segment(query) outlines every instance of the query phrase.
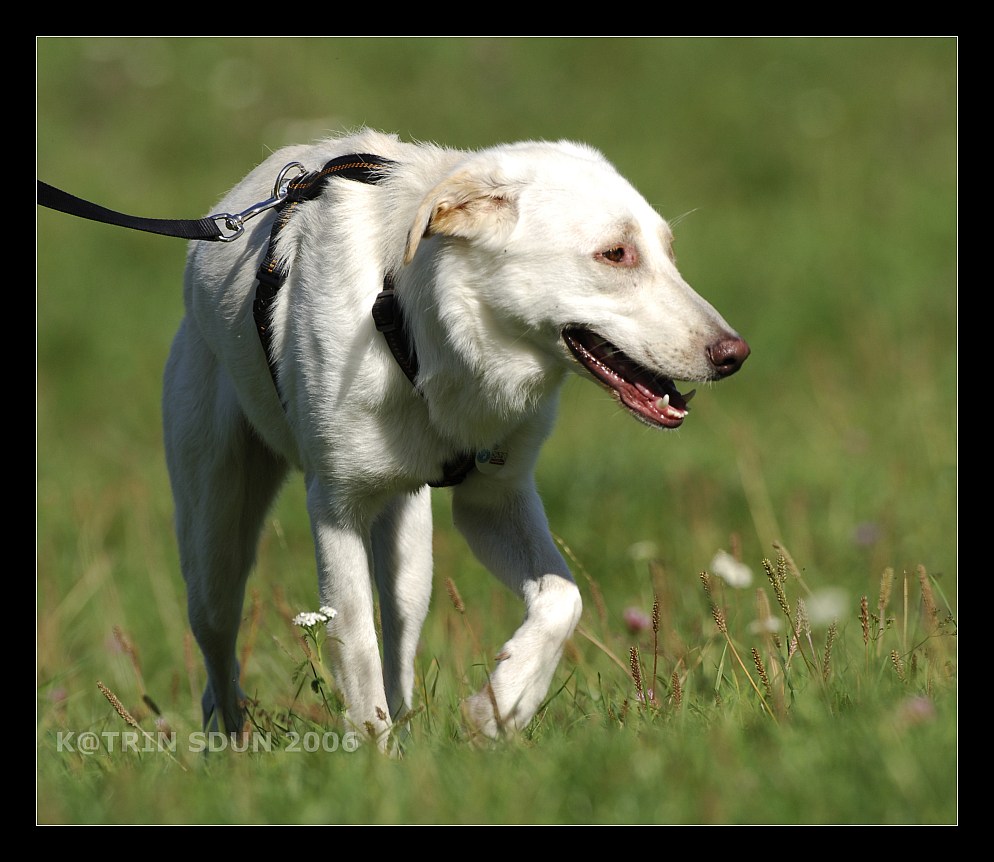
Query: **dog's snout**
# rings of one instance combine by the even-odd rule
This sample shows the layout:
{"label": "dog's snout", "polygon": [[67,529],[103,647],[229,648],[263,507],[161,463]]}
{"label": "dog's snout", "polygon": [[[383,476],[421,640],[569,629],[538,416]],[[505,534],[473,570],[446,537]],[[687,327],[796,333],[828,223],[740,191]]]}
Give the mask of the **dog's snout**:
{"label": "dog's snout", "polygon": [[718,377],[723,378],[735,373],[739,369],[750,353],[750,349],[747,343],[741,337],[731,336],[722,339],[708,346],[706,350],[708,358]]}

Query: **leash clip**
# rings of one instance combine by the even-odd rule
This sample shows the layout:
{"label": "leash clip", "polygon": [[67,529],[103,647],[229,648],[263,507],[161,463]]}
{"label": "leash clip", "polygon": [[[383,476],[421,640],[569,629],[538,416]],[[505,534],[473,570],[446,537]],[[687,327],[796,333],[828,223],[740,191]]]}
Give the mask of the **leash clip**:
{"label": "leash clip", "polygon": [[223,242],[230,242],[238,238],[244,232],[244,223],[267,210],[278,206],[286,199],[293,176],[289,176],[292,171],[297,171],[296,176],[306,174],[308,170],[299,162],[291,162],[284,167],[277,176],[272,196],[265,200],[260,202],[237,214],[221,213],[208,216],[208,220],[214,221],[222,231],[226,229],[232,233],[226,234],[222,233],[217,239]]}

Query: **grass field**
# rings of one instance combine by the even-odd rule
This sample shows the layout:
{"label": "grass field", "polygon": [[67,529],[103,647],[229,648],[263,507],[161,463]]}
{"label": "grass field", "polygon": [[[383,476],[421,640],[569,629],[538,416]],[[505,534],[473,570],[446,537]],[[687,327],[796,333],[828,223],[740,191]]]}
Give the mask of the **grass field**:
{"label": "grass field", "polygon": [[[350,746],[333,686],[290,618],[318,606],[310,534],[299,477],[292,477],[267,523],[242,627],[243,686],[254,699],[257,732],[274,750],[201,752],[211,741],[197,736],[203,672],[186,623],[160,432],[161,371],[182,310],[183,243],[37,211],[36,816],[39,823],[950,824],[958,822],[957,563],[957,42],[952,39],[295,39],[39,39],[37,43],[37,177],[108,207],[145,216],[190,218],[207,213],[220,195],[274,148],[363,124],[463,148],[522,138],[574,138],[598,146],[673,224],[682,273],[748,340],[754,352],[740,375],[699,393],[681,431],[659,435],[631,420],[602,391],[577,377],[564,390],[559,424],[542,455],[538,475],[550,522],[572,563],[586,606],[544,709],[521,738],[480,748],[465,737],[458,702],[477,688],[522,610],[473,559],[450,524],[448,492],[436,492],[435,591],[418,664],[419,698],[400,760]],[[752,571],[749,585],[734,587],[712,561],[723,549]]]}

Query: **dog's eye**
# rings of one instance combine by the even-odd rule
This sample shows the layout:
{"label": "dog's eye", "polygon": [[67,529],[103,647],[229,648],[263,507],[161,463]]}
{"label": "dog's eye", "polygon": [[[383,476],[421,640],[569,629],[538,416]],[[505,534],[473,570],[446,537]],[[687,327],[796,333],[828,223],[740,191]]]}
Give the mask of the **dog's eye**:
{"label": "dog's eye", "polygon": [[638,256],[636,250],[633,246],[626,244],[620,244],[608,248],[598,253],[596,257],[614,265],[626,267],[632,267],[636,265],[638,261]]}

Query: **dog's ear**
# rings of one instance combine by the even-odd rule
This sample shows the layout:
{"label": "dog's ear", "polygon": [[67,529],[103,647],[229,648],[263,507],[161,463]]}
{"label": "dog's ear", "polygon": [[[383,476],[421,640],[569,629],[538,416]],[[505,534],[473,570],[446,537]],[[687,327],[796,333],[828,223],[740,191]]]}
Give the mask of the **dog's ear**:
{"label": "dog's ear", "polygon": [[489,240],[501,243],[513,227],[518,218],[517,193],[513,186],[471,170],[465,170],[448,177],[431,190],[420,205],[409,234],[405,250],[404,263],[408,265],[413,259],[422,238],[434,235],[457,236],[472,240]]}

